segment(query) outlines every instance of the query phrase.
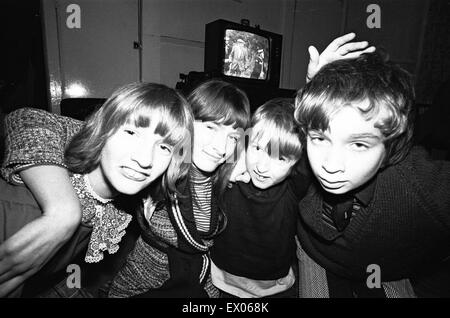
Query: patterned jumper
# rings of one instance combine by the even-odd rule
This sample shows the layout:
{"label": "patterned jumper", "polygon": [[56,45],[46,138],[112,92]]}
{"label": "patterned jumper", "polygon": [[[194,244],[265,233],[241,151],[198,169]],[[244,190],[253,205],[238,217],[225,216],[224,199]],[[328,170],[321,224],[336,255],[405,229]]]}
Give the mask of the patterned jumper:
{"label": "patterned jumper", "polygon": [[[11,113],[5,117],[6,145],[5,158],[0,172],[5,180],[10,183],[10,188],[23,183],[18,173],[22,170],[36,165],[56,165],[67,168],[64,162],[64,149],[73,137],[82,127],[83,123],[77,120],[49,113],[40,109],[22,108]],[[104,252],[115,254],[119,248],[119,243],[125,234],[125,230],[133,217],[116,205],[113,200],[105,200],[96,195],[92,189],[86,175],[74,174],[70,173],[70,179],[82,206],[82,225],[92,229],[84,260],[88,263],[100,262],[104,257]],[[14,218],[14,211],[9,211],[6,216]],[[2,197],[2,201],[8,199]]]}

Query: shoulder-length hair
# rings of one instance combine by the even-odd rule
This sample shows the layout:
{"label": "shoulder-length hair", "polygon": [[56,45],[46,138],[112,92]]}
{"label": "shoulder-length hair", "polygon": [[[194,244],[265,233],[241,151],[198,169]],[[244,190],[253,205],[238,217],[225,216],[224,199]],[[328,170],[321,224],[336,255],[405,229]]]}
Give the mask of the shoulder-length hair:
{"label": "shoulder-length hair", "polygon": [[[214,79],[205,82],[200,85],[189,94],[188,99],[193,111],[194,119],[200,121],[209,121],[225,125],[233,125],[233,128],[238,128],[244,131],[248,126],[250,118],[250,104],[246,93],[234,85],[224,81]],[[231,163],[227,161],[219,166],[212,176],[213,188],[214,190],[213,194],[217,197],[218,201],[219,211],[222,211],[223,203],[222,198],[229,181],[232,170],[236,163],[233,159]],[[225,214],[219,214],[219,225],[215,234],[219,233],[225,228],[227,221]],[[194,135],[193,143],[196,141]]]}
{"label": "shoulder-length hair", "polygon": [[72,139],[65,152],[65,161],[71,171],[84,174],[92,171],[99,165],[102,151],[108,139],[124,124],[133,124],[137,127],[149,127],[153,119],[158,121],[155,132],[163,137],[163,141],[174,147],[174,151],[168,168],[162,178],[162,187],[165,192],[176,192],[175,182],[187,174],[189,166],[184,161],[186,154],[191,151],[190,139],[193,134],[193,117],[186,99],[180,93],[162,84],[148,83],[132,83],[116,90],[106,101],[99,110],[89,117],[80,132]]}
{"label": "shoulder-length hair", "polygon": [[[225,125],[233,125],[233,128],[239,128],[244,130],[248,127],[250,119],[250,104],[246,93],[231,83],[219,80],[209,80],[200,85],[188,95],[188,100],[192,108],[194,120],[203,121],[209,121]],[[228,180],[235,163],[224,162],[216,171],[213,176],[213,181],[221,197],[228,183]]]}

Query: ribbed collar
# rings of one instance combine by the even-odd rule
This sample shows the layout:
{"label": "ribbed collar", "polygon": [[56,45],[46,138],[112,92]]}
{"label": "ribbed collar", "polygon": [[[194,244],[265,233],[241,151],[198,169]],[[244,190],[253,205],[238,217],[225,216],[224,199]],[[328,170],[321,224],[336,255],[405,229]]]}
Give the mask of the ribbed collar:
{"label": "ribbed collar", "polygon": [[267,189],[260,189],[255,186],[251,180],[249,183],[237,182],[236,184],[239,188],[242,193],[247,199],[258,202],[263,202],[268,203],[278,201],[283,194],[284,194],[287,189],[287,180],[285,180]]}
{"label": "ribbed collar", "polygon": [[192,182],[196,183],[196,184],[200,183],[204,183],[209,181],[210,179],[211,181],[211,173],[207,173],[200,170],[194,165],[192,165],[189,172],[190,180]]}

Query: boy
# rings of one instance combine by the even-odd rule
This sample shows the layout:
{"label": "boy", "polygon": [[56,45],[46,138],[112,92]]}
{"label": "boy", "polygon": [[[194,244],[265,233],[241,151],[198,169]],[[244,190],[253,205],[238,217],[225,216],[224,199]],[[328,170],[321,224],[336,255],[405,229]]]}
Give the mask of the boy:
{"label": "boy", "polygon": [[[337,61],[325,66],[297,95],[295,116],[301,127],[306,143],[307,154],[315,179],[299,206],[301,215],[297,233],[300,245],[297,252],[300,260],[300,296],[311,297],[381,297],[450,296],[450,163],[430,160],[423,150],[411,147],[413,130],[413,87],[409,74],[398,66],[384,61],[377,54],[369,54],[355,60]],[[309,272],[308,278],[301,275]]]}
{"label": "boy", "polygon": [[296,290],[292,287],[295,281],[295,275],[292,266],[295,259],[295,234],[297,218],[297,204],[306,191],[308,184],[305,174],[300,171],[298,163],[302,153],[302,145],[299,138],[298,129],[294,119],[294,105],[287,99],[274,99],[259,107],[252,118],[248,147],[245,154],[245,166],[251,181],[250,183],[237,182],[227,189],[224,196],[224,212],[228,220],[227,227],[216,239],[211,251],[211,276],[213,284],[227,294],[238,297],[259,297],[275,295],[296,297]]}

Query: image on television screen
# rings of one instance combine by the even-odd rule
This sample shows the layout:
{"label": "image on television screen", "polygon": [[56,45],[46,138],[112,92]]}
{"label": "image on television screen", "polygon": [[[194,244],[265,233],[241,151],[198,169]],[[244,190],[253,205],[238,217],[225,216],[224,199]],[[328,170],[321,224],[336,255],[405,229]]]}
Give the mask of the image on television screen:
{"label": "image on television screen", "polygon": [[254,79],[265,80],[267,79],[268,64],[269,58],[269,40],[265,37],[239,30],[227,29],[225,32],[224,42],[225,40],[225,50],[223,68],[223,74],[229,76]]}

